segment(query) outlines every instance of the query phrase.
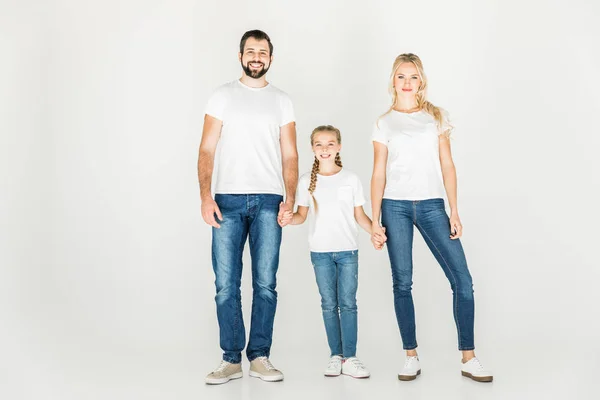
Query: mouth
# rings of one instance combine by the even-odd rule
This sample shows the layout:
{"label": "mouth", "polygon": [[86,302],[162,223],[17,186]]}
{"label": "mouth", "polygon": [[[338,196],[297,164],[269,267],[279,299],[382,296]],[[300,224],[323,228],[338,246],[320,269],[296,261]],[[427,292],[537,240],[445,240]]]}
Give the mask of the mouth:
{"label": "mouth", "polygon": [[331,155],[329,154],[322,154],[321,153],[320,158],[325,159],[327,159],[331,157]]}
{"label": "mouth", "polygon": [[264,67],[264,64],[262,63],[258,63],[250,62],[252,63],[248,63],[249,67],[253,68],[257,68]]}
{"label": "mouth", "polygon": [[413,90],[409,88],[408,89],[404,88],[403,88],[402,91],[405,92],[410,92]]}

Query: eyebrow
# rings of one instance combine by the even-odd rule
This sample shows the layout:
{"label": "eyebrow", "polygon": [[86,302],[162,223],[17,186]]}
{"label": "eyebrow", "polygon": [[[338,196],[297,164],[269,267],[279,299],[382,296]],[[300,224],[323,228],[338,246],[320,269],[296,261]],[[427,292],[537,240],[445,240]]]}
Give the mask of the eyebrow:
{"label": "eyebrow", "polygon": [[256,50],[263,51],[267,52],[267,49],[266,48],[262,48],[258,49],[252,47],[248,47],[247,46],[246,51],[251,50]]}

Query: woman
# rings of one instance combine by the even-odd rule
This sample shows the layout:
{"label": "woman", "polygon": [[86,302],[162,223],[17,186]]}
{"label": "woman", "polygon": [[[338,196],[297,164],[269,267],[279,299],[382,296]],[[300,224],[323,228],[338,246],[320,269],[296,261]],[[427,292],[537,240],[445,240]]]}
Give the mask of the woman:
{"label": "woman", "polygon": [[[454,316],[458,333],[458,346],[462,354],[461,375],[483,382],[492,382],[493,375],[484,368],[474,354],[474,303],[472,281],[461,244],[459,239],[462,235],[462,225],[458,214],[456,173],[451,154],[449,139],[452,127],[449,123],[447,113],[426,100],[427,81],[420,58],[411,53],[398,55],[393,66],[389,87],[393,100],[390,109],[378,119],[373,131],[374,163],[371,187],[373,226],[372,234],[383,236],[385,232],[392,271],[395,311],[407,359],[403,368],[398,376],[400,380],[413,380],[420,374],[421,369],[416,350],[417,346],[412,288],[412,246],[414,225],[419,230],[450,282],[453,293]],[[445,211],[444,198],[446,194],[451,212],[449,219]]]}

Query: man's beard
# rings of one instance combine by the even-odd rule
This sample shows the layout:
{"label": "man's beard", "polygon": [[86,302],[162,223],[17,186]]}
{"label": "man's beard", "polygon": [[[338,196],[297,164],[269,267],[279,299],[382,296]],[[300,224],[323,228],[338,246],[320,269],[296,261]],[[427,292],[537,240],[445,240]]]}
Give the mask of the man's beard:
{"label": "man's beard", "polygon": [[262,62],[259,64],[262,64],[263,68],[259,70],[255,71],[251,70],[250,65],[249,67],[250,62],[249,61],[245,67],[242,61],[241,63],[242,67],[246,74],[250,77],[254,79],[258,79],[265,75],[269,69],[270,68],[265,68],[265,66]]}

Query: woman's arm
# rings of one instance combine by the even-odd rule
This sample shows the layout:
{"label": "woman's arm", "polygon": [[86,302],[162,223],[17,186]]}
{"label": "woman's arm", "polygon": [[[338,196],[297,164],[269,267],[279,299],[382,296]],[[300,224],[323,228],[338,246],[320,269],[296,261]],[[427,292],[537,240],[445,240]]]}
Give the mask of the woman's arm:
{"label": "woman's arm", "polygon": [[384,144],[377,142],[373,142],[374,148],[374,164],[371,182],[371,195],[373,226],[380,226],[379,224],[381,209],[381,205],[386,182],[386,168],[388,152],[387,148]]}
{"label": "woman's arm", "polygon": [[451,238],[456,239],[462,237],[462,226],[458,212],[457,197],[457,184],[456,169],[452,158],[450,142],[449,138],[444,135],[439,135],[439,145],[440,161],[445,189],[447,195],[451,213],[450,219],[451,231]]}
{"label": "woman's arm", "polygon": [[308,212],[309,207],[303,206],[298,206],[297,211],[293,215],[290,223],[293,225],[299,225],[303,223],[306,219]]}

